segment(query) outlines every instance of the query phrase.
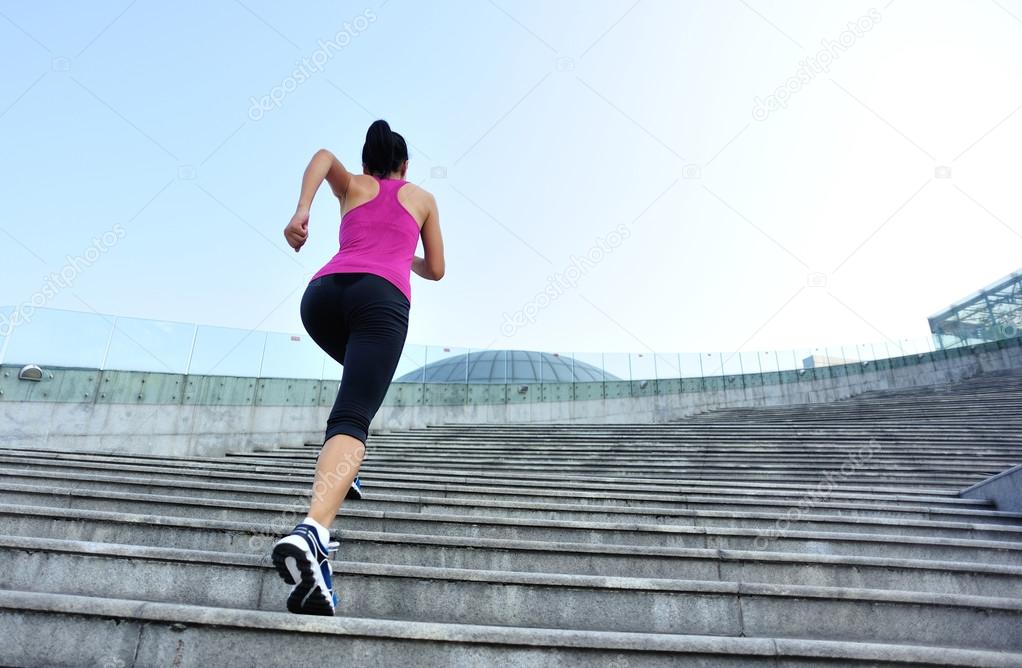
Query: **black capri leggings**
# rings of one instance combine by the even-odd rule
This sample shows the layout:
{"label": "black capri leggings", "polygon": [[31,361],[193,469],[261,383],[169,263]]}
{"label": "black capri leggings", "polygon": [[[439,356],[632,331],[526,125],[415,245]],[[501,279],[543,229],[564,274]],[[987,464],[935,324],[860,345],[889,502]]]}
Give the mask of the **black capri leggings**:
{"label": "black capri leggings", "polygon": [[348,434],[366,443],[370,423],[381,405],[396,369],[406,340],[410,305],[404,294],[390,281],[375,274],[364,272],[326,274],[311,281],[302,298],[300,310],[305,330],[328,355],[344,366],[339,391],[327,422],[325,440],[337,434]]}

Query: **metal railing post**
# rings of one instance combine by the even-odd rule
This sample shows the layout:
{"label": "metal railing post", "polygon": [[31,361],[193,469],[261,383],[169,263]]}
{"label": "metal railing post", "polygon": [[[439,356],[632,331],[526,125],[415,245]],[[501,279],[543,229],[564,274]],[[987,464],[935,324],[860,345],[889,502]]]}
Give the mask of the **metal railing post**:
{"label": "metal railing post", "polygon": [[195,323],[193,331],[193,335],[187,359],[184,374],[189,375],[191,369],[199,327],[197,323]]}

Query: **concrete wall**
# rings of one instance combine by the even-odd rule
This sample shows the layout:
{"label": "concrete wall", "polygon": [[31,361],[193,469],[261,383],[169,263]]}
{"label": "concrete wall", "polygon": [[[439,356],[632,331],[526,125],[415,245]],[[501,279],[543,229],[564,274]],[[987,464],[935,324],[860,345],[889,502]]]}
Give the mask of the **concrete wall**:
{"label": "concrete wall", "polygon": [[[84,369],[50,368],[41,382],[17,380],[17,367],[0,365],[0,447],[210,456],[233,450],[248,450],[320,441],[337,390],[337,381],[198,376]],[[629,423],[665,422],[719,407],[784,405],[830,401],[869,391],[948,383],[991,371],[1022,368],[1022,337],[956,350],[806,370],[707,378],[542,385],[519,394],[517,386],[489,386],[393,384],[371,427],[371,432],[448,423],[564,422]]]}
{"label": "concrete wall", "polygon": [[824,402],[845,398],[869,391],[951,383],[987,372],[1022,368],[1022,337],[988,344],[934,353],[879,360],[865,365],[859,363],[808,370],[793,382],[763,383],[757,374],[725,377],[721,388],[677,393],[667,393],[589,400],[433,406],[429,405],[383,406],[377,416],[380,428],[389,429],[419,427],[429,424],[527,422],[554,423],[574,422],[631,423],[666,422],[715,408],[772,406]]}
{"label": "concrete wall", "polygon": [[229,450],[247,450],[320,441],[339,384],[335,381],[204,376],[65,368],[47,368],[42,382],[18,381],[16,366],[0,366],[0,447],[10,447],[105,452],[213,456]]}
{"label": "concrete wall", "polygon": [[1007,512],[1022,513],[1022,465],[1017,465],[970,487],[962,491],[960,496],[964,498],[989,500],[993,501],[997,510]]}

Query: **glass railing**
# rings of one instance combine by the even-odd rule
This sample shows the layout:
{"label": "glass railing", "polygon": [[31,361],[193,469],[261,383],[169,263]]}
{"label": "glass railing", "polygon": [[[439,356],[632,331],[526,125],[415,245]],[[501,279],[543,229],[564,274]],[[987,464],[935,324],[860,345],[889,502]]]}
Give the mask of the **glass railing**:
{"label": "glass railing", "polygon": [[[432,345],[406,345],[393,378],[407,403],[447,404],[561,400],[665,394],[801,381],[807,373],[812,377],[854,373],[879,362],[891,366],[894,359],[942,351],[935,336],[899,340],[768,351],[706,352],[591,352],[502,350]],[[14,310],[0,307],[0,363],[225,376],[337,380],[342,377],[343,367],[323,353],[308,335],[168,322],[46,308]]]}

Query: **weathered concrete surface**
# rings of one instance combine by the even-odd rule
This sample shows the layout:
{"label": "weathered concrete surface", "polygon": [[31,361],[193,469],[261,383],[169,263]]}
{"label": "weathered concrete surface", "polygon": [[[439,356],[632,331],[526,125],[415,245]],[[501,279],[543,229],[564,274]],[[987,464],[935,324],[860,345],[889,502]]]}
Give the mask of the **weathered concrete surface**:
{"label": "weathered concrete surface", "polygon": [[346,504],[332,530],[341,548],[333,563],[342,617],[310,620],[280,613],[288,590],[268,562],[269,545],[305,514],[317,445],[215,457],[67,452],[58,449],[0,449],[0,664],[9,665],[267,665],[350,656],[379,665],[647,666],[1022,665],[1022,514],[998,510],[990,500],[960,498],[960,490],[1022,460],[1022,371],[978,375],[957,383],[864,394],[839,402],[712,411],[676,423],[449,425],[376,434],[361,472],[367,499]]}
{"label": "weathered concrete surface", "polygon": [[[160,453],[178,456],[200,456],[320,441],[336,393],[337,381],[237,378],[73,369],[51,370],[42,383],[17,382],[15,367],[0,367],[0,447],[28,447],[130,453]],[[794,371],[707,379],[663,379],[641,388],[638,381],[613,383],[613,392],[598,392],[601,383],[531,387],[532,397],[505,402],[506,392],[487,391],[468,403],[422,403],[423,391],[443,399],[450,386],[423,386],[413,383],[395,383],[371,425],[371,434],[442,424],[567,423],[660,423],[719,408],[779,406],[825,402],[872,391],[938,385],[990,372],[1022,368],[1021,338],[956,350],[810,370],[803,376]]]}
{"label": "weathered concrete surface", "polygon": [[1017,668],[1022,654],[954,648],[776,638],[727,637],[549,630],[354,619],[300,619],[279,613],[233,610],[165,603],[143,603],[60,595],[0,591],[0,622],[14,640],[0,644],[0,661],[23,666],[89,665],[142,666],[171,665],[183,667],[276,665],[283,654],[289,662],[315,664],[327,656],[354,656],[371,665],[407,665],[411,655],[416,666],[466,668],[488,665],[511,665],[524,668],[614,666],[667,668],[680,664],[702,668],[725,666],[818,666],[825,662],[881,667],[917,665]]}
{"label": "weathered concrete surface", "polygon": [[999,510],[1010,512],[1022,513],[1022,463],[965,489],[961,493],[962,498],[981,499],[992,501]]}

